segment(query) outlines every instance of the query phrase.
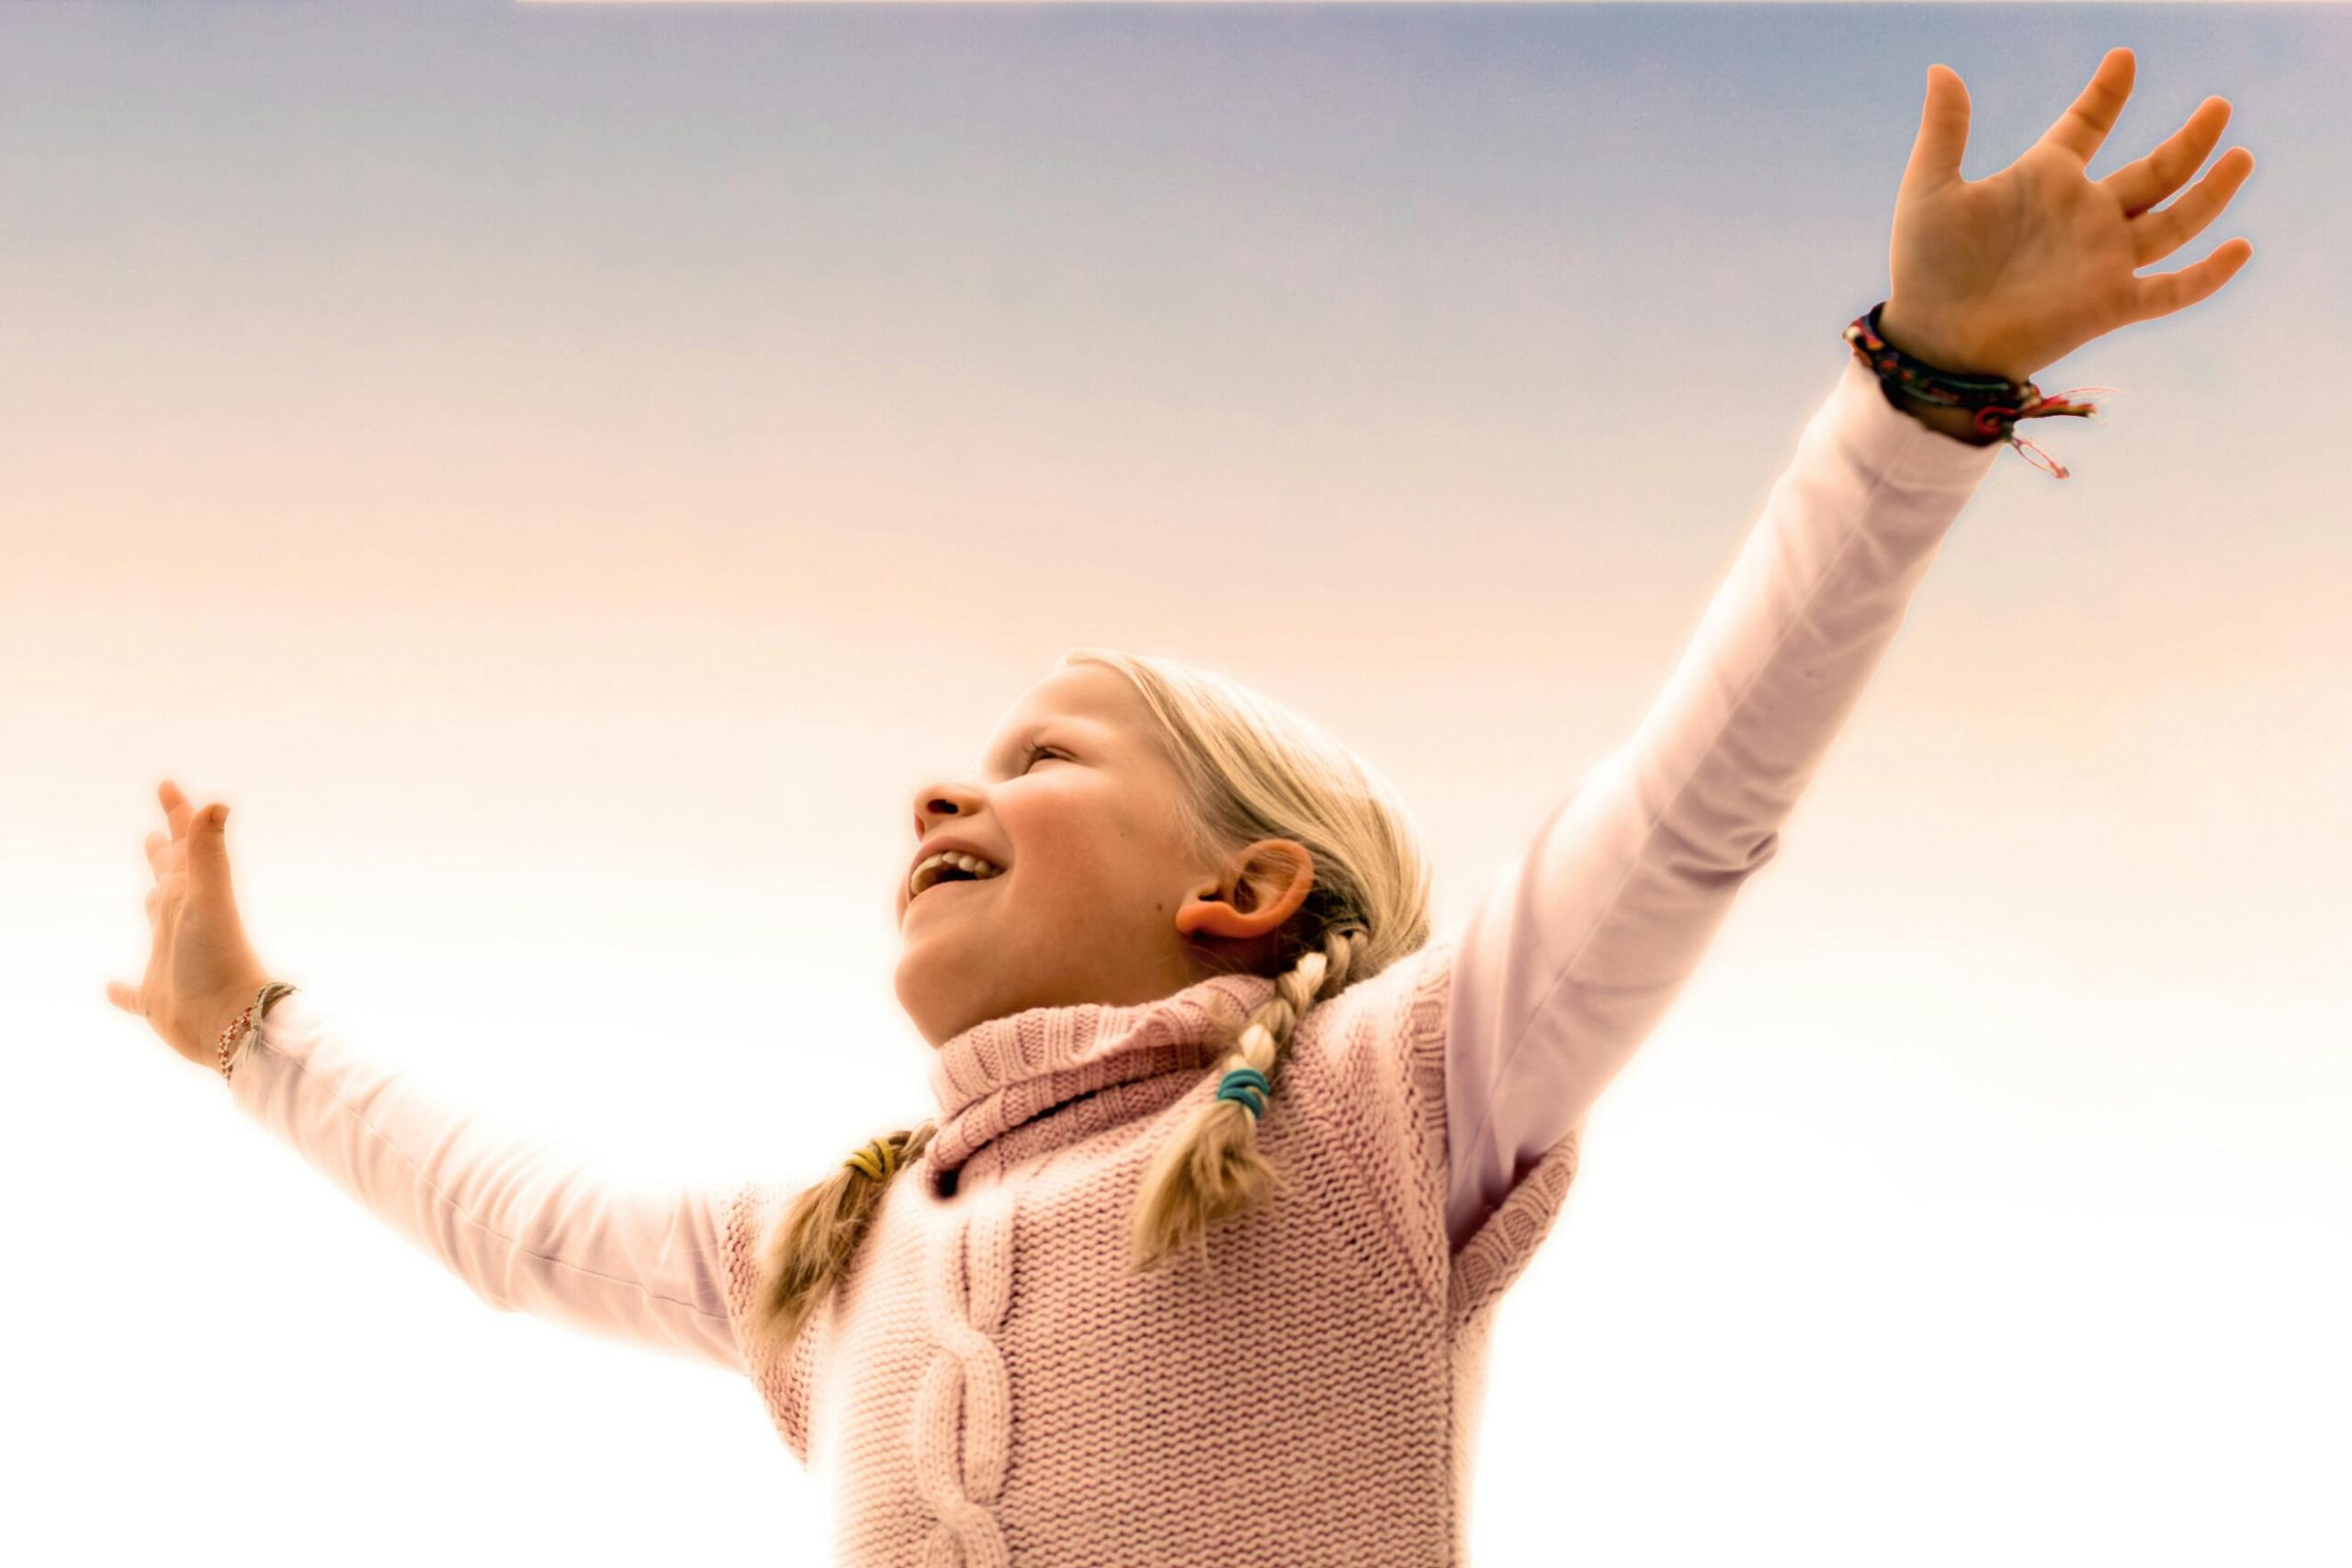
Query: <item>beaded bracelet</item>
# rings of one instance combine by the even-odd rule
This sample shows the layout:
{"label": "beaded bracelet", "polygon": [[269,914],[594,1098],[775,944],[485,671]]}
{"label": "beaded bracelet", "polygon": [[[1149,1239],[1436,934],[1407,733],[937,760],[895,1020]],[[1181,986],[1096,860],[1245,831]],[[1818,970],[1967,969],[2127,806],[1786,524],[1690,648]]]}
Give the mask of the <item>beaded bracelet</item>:
{"label": "beaded bracelet", "polygon": [[[2077,387],[2055,399],[2044,398],[2032,379],[2018,382],[1997,377],[1968,376],[1943,370],[1903,353],[1885,341],[1877,329],[1885,300],[1849,322],[1841,334],[1858,358],[1877,375],[1888,401],[1899,409],[1896,390],[1923,402],[1968,411],[1980,435],[2003,437],[2030,462],[2041,448],[2013,434],[2018,419],[2056,415],[2095,416],[2096,404],[2067,401],[2074,393],[2114,391],[2117,388]],[[2052,460],[2037,464],[2062,479],[2069,477],[2067,468]]]}
{"label": "beaded bracelet", "polygon": [[273,981],[262,986],[254,1001],[224,1029],[218,1042],[218,1066],[225,1080],[232,1082],[233,1065],[231,1059],[233,1044],[246,1032],[249,1023],[257,1033],[259,1019],[266,1015],[267,1007],[280,996],[294,991],[298,987],[287,983]]}

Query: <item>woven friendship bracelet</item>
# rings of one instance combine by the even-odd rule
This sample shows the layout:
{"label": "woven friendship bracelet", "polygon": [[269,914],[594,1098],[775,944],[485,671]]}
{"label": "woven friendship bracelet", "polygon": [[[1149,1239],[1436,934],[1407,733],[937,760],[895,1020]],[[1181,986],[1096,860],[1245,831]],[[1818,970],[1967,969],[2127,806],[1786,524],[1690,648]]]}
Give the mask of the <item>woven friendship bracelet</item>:
{"label": "woven friendship bracelet", "polygon": [[[2041,448],[2014,434],[2014,425],[2019,419],[2060,415],[2096,417],[2096,404],[2067,401],[2075,393],[2114,391],[2117,388],[2077,387],[2055,399],[2045,398],[2031,379],[2020,383],[1997,377],[1966,376],[1946,371],[1901,352],[1884,340],[1877,329],[1886,300],[1849,322],[1841,334],[1858,358],[1879,377],[1883,394],[1899,408],[1893,392],[1896,389],[1921,401],[1969,412],[1979,434],[2003,437],[2031,463]],[[2035,464],[2063,479],[2069,477],[2067,468],[2052,458]]]}

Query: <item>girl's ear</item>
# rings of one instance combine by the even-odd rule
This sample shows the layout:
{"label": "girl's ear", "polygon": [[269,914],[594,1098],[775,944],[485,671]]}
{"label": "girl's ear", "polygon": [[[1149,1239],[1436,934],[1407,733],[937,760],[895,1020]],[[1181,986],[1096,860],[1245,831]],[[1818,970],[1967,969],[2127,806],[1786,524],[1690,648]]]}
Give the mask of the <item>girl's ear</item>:
{"label": "girl's ear", "polygon": [[1208,936],[1247,941],[1277,931],[1302,907],[1314,885],[1313,858],[1304,845],[1288,839],[1261,840],[1236,854],[1224,875],[1200,883],[1175,915],[1176,929],[1189,936]]}

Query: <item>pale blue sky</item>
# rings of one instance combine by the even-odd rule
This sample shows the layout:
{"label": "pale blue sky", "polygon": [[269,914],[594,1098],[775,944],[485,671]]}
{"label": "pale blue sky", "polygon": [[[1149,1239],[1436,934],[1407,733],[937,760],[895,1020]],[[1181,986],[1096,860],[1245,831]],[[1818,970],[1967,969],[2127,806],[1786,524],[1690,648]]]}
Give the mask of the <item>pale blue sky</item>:
{"label": "pale blue sky", "polygon": [[2005,451],[1950,537],[1870,692],[1689,991],[1597,1110],[1577,1190],[1498,1324],[1472,1540],[1482,1563],[2341,1562],[2351,1379],[2352,1063],[2346,1051],[2352,594],[2342,365],[2352,315],[2352,10],[2278,6],[718,6],[413,5],[0,5],[0,981],[22,1033],[0,1169],[38,1282],[14,1379],[33,1455],[17,1535],[124,1558],[226,1538],[254,1564],[308,1562],[362,1527],[389,1562],[472,1540],[582,1562],[712,1552],[820,1562],[821,1505],[741,1386],[486,1309],[263,1134],[101,991],[138,973],[155,781],[231,803],[240,899],[260,951],[374,1046],[496,1119],[560,1134],[646,1180],[820,1177],[865,1137],[928,1115],[927,1052],[891,998],[892,903],[917,780],[967,764],[1002,710],[1069,646],[1107,642],[1221,669],[1319,720],[1390,774],[1422,818],[1452,925],[1562,793],[1640,720],[1846,357],[1841,327],[1886,295],[1886,234],[1931,61],[1958,70],[1973,97],[1970,178],[2013,161],[2119,43],[2138,51],[2139,85],[2092,175],[2140,156],[2215,93],[2259,164],[2229,211],[2155,271],[2247,236],[2255,257],[2213,300],[2082,348],[2040,383],[2111,386],[2100,419],[2028,422],[2067,480]]}

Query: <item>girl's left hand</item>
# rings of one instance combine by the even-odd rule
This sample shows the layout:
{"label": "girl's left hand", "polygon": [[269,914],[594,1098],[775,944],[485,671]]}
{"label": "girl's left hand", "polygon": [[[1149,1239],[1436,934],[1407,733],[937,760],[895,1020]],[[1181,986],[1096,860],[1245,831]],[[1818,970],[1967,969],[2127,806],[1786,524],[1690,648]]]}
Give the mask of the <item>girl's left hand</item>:
{"label": "girl's left hand", "polygon": [[2229,240],[2195,265],[2144,278],[2133,275],[2193,239],[2222,211],[2255,166],[2250,151],[2233,147],[2180,201],[2159,212],[2148,210],[2183,186],[2216,144],[2232,109],[2226,98],[2208,97],[2177,132],[2145,156],[2095,182],[2085,174],[2129,96],[2136,67],[2132,50],[2110,49],[2083,93],[2041,138],[2010,166],[1983,180],[1964,181],[1960,171],[1970,123],[1970,99],[1959,75],[1945,65],[1930,65],[1920,129],[1899,188],[1892,234],[1891,294],[1879,320],[1883,336],[1899,350],[1954,373],[1996,375],[2021,382],[2068,352],[2122,325],[2173,313],[2211,297],[2243,266],[2254,249],[2244,237]]}
{"label": "girl's left hand", "polygon": [[105,993],[115,1006],[142,1017],[180,1056],[199,1066],[215,1066],[219,1036],[270,980],[245,935],[232,893],[225,840],[226,806],[213,805],[198,813],[171,780],[160,784],[158,795],[170,831],[150,833],[144,847],[155,881],[144,902],[151,928],[151,952],[141,982],[107,981]]}

